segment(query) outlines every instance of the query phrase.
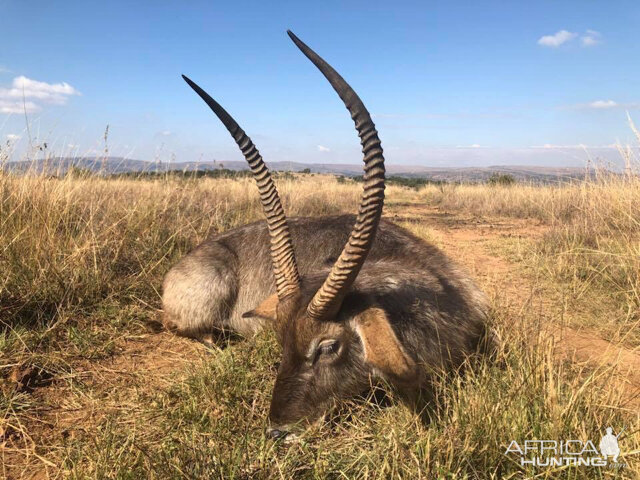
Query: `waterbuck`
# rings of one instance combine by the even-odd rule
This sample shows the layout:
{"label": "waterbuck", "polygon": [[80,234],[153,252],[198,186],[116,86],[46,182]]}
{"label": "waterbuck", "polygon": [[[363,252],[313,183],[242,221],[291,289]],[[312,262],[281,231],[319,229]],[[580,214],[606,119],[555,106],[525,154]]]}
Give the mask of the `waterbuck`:
{"label": "waterbuck", "polygon": [[[256,178],[265,212],[276,293],[265,298],[242,317],[249,321],[268,322],[275,330],[283,351],[270,406],[270,435],[276,439],[287,436],[295,424],[320,418],[334,402],[355,396],[366,390],[375,378],[385,379],[407,398],[414,398],[427,386],[434,373],[459,368],[470,356],[486,348],[487,299],[472,280],[438,249],[389,222],[381,221],[384,198],[384,158],[378,134],[367,110],[356,93],[335,70],[293,34],[288,32],[291,39],[328,80],[351,114],[361,141],[364,158],[364,189],[357,216],[287,221],[274,185],[254,145],[228,113],[197,85],[185,77],[190,86],[202,97],[228,129],[240,147]],[[257,224],[252,224],[206,242],[188,256],[189,260],[178,265],[179,273],[170,273],[165,282],[164,305],[172,322],[172,306],[180,303],[180,299],[167,298],[174,289],[172,282],[183,283],[177,290],[202,289],[216,309],[228,309],[217,318],[229,318],[230,312],[237,311],[237,293],[249,275],[269,283],[265,278],[269,266],[248,260],[266,248],[266,231]],[[346,224],[352,228],[335,262],[327,263],[334,246],[319,248],[326,239],[332,242],[343,235]],[[222,292],[231,299],[226,306],[218,301]],[[243,329],[252,330],[257,327],[238,324]],[[200,261],[206,262],[207,268],[197,267]],[[304,248],[293,249],[298,241]],[[197,272],[190,276],[191,267]]]}

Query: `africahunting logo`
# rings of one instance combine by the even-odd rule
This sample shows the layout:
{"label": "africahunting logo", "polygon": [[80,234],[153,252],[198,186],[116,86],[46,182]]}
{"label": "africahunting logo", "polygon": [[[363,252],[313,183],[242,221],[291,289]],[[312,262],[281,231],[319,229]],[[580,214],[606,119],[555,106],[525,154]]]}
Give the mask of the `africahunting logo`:
{"label": "africahunting logo", "polygon": [[584,466],[618,468],[625,468],[626,464],[617,462],[620,454],[619,438],[623,430],[616,435],[611,427],[606,427],[606,433],[602,436],[597,449],[593,441],[589,440],[584,441],[572,439],[562,440],[525,440],[519,443],[513,439],[505,451],[505,455],[515,454],[519,455],[520,466],[525,466],[529,465],[537,467],[564,466]]}

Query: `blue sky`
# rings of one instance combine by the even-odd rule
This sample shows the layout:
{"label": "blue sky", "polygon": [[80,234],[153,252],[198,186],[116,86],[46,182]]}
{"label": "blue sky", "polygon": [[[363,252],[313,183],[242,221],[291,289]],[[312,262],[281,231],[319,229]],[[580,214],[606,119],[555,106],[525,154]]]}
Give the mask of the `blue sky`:
{"label": "blue sky", "polygon": [[26,1],[0,0],[0,141],[13,143],[17,156],[26,148],[25,105],[34,141],[47,141],[56,153],[82,155],[102,151],[105,126],[109,125],[109,152],[149,161],[242,160],[233,141],[216,119],[179,76],[185,72],[227,108],[254,140],[267,161],[351,163],[360,162],[359,144],[348,114],[325,80],[294,46],[285,33],[288,27],[328,61],[354,86],[375,118],[389,164],[407,164],[461,166],[503,164],[582,165],[588,156],[617,159],[613,142],[632,143],[625,110],[640,124],[640,34],[640,5],[639,1],[459,2],[216,2]]}

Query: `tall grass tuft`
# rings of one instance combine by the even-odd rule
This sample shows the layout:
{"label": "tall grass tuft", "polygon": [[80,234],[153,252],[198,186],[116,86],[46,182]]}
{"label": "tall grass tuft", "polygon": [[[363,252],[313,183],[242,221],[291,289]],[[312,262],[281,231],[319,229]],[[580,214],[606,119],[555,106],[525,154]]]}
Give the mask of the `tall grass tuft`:
{"label": "tall grass tuft", "polygon": [[[12,324],[39,324],[53,321],[60,312],[86,313],[107,299],[125,300],[137,297],[158,306],[160,280],[173,260],[211,234],[263,218],[253,179],[187,180],[160,178],[155,180],[109,179],[88,175],[77,175],[71,172],[62,178],[51,178],[40,175],[16,176],[0,173],[0,288],[0,318]],[[360,190],[356,185],[341,185],[333,178],[324,178],[321,191],[314,181],[304,179],[279,181],[279,187],[288,215],[321,215],[355,210]]]}

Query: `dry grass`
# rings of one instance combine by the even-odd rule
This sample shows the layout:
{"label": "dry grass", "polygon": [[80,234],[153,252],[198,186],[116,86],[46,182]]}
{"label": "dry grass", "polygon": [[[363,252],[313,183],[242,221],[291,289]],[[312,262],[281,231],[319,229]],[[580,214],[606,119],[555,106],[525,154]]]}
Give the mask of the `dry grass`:
{"label": "dry grass", "polygon": [[[207,353],[186,341],[153,332],[162,277],[175,260],[212,233],[262,218],[252,180],[108,180],[95,177],[54,179],[0,175],[0,383],[0,454],[5,475],[93,478],[525,478],[605,478],[616,472],[589,468],[537,469],[522,467],[504,451],[511,440],[589,438],[597,442],[604,426],[626,427],[624,468],[616,474],[631,479],[640,475],[640,465],[632,452],[640,450],[639,419],[619,385],[609,382],[616,366],[587,369],[558,359],[544,330],[549,318],[536,309],[524,311],[503,295],[493,298],[493,322],[507,344],[497,364],[486,363],[464,376],[439,379],[438,400],[430,410],[418,415],[392,399],[389,406],[362,400],[336,412],[326,424],[310,431],[303,442],[289,446],[268,442],[263,432],[279,349],[269,333]],[[594,291],[616,301],[607,311],[628,330],[637,327],[640,257],[640,185],[637,179],[607,179],[601,182],[558,187],[515,186],[511,187],[461,186],[415,192],[398,187],[387,188],[389,203],[435,201],[441,208],[490,215],[527,217],[549,224],[550,232],[541,240],[530,242],[527,267],[550,273],[555,282],[585,292],[580,301],[588,303]],[[355,210],[361,185],[339,182],[330,177],[302,176],[292,180],[280,179],[277,183],[289,215],[316,215]],[[165,347],[162,353],[147,351],[127,358],[131,345],[145,345],[157,336]],[[32,368],[30,388],[17,388],[15,374]],[[413,225],[416,235],[429,236],[428,229]],[[139,360],[140,370],[127,366]]]}
{"label": "dry grass", "polygon": [[[0,281],[0,299],[5,317],[12,325],[49,323],[67,311],[83,312],[106,300],[137,296],[157,306],[159,280],[173,260],[211,234],[262,218],[253,180],[165,180],[149,181],[127,180],[105,180],[97,177],[53,179],[38,177],[0,176],[0,270],[4,273]],[[333,179],[325,178],[321,192],[316,192],[314,180],[279,181],[284,203],[291,215],[320,215],[353,210],[357,204],[358,192],[353,186],[339,184]]]}
{"label": "dry grass", "polygon": [[640,322],[640,207],[640,176],[618,176],[601,172],[599,178],[590,181],[554,186],[517,185],[502,187],[459,185],[442,188],[428,187],[421,191],[422,197],[443,209],[482,215],[525,218],[550,226],[543,238],[529,244],[525,251],[525,255],[534,268],[544,273],[557,287],[569,290],[578,301],[601,316],[603,303],[607,305],[608,317],[596,319],[610,335],[626,339],[632,347],[640,345],[640,333],[636,327]]}

